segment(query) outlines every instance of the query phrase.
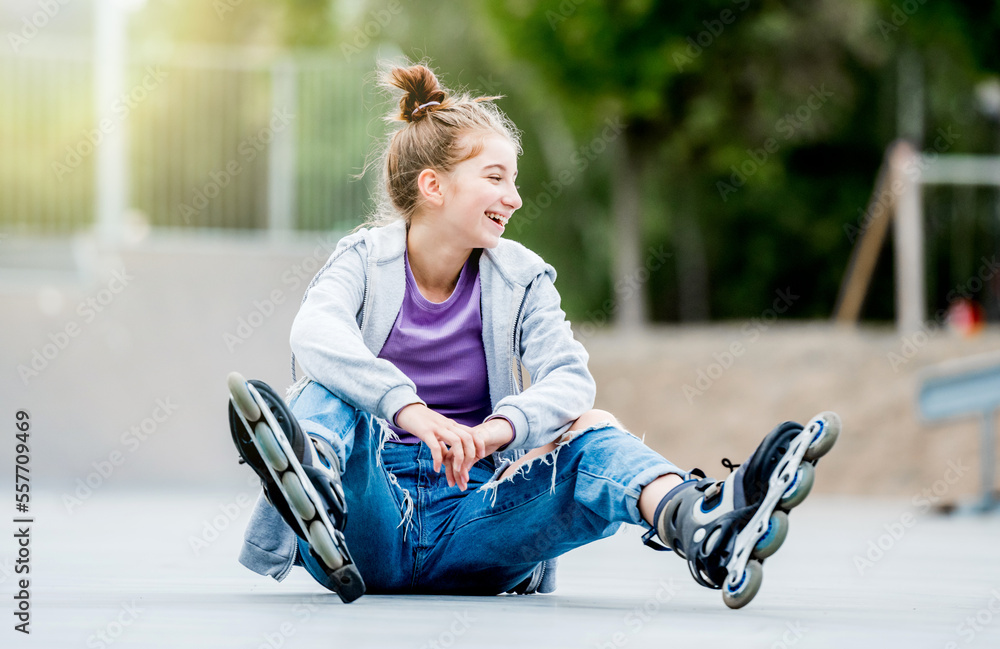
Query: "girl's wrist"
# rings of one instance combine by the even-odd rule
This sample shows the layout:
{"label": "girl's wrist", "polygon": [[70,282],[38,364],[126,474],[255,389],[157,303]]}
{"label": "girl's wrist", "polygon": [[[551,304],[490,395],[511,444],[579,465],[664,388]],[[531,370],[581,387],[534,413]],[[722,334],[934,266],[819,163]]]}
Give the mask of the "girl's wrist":
{"label": "girl's wrist", "polygon": [[496,432],[494,438],[495,442],[499,444],[497,451],[502,450],[508,446],[513,442],[516,436],[514,427],[510,420],[502,416],[498,416],[487,420],[494,428]]}
{"label": "girl's wrist", "polygon": [[400,417],[408,408],[411,412],[415,411],[410,406],[420,406],[425,404],[418,402],[414,402],[404,406],[397,411],[393,417],[393,425],[399,428],[406,428],[400,422]]}

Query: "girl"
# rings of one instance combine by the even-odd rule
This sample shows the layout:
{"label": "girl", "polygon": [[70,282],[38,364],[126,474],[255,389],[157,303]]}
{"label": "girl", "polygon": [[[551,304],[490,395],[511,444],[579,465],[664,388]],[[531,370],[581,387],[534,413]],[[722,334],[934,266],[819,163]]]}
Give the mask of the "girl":
{"label": "girl", "polygon": [[281,581],[296,564],[348,602],[368,592],[482,594],[549,592],[554,589],[556,556],[614,533],[623,522],[648,526],[647,544],[655,537],[687,561],[696,581],[723,590],[724,602],[733,608],[747,604],[760,588],[762,560],[779,548],[787,530],[786,513],[809,493],[815,461],[829,450],[839,433],[839,421],[832,412],[818,416],[806,427],[786,422],[772,431],[748,461],[721,483],[678,468],[628,433],[610,413],[592,409],[596,391],[583,346],[574,339],[554,286],[555,270],[521,244],[501,238],[506,226],[522,203],[515,184],[520,146],[517,130],[488,97],[455,96],[441,87],[431,69],[419,65],[387,71],[382,84],[401,91],[396,129],[384,154],[382,219],[344,238],[309,286],[291,330],[290,345],[305,376],[289,390],[290,407],[265,384],[230,375],[232,437],[242,457],[261,477],[264,493],[250,520],[240,561],[250,569]]}

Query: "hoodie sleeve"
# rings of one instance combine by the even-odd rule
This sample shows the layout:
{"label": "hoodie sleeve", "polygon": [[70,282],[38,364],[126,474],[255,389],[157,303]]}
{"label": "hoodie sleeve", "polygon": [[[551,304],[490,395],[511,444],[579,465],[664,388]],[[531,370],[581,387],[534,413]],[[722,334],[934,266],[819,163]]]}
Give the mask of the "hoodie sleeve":
{"label": "hoodie sleeve", "polygon": [[307,376],[321,384],[334,394],[359,409],[390,421],[400,408],[411,403],[424,403],[417,395],[414,383],[390,362],[376,357],[365,344],[358,323],[365,297],[366,261],[364,240],[359,237],[355,241],[343,240],[310,288],[293,322],[290,337],[290,345],[297,361]]}
{"label": "hoodie sleeve", "polygon": [[515,437],[505,450],[537,448],[557,439],[574,420],[593,407],[597,387],[587,365],[589,356],[582,344],[575,339],[562,307],[560,297],[554,285],[555,271],[548,265],[546,271],[539,275],[526,290],[523,309],[520,344],[521,359],[532,380],[531,386],[519,394],[506,397],[498,403],[493,416],[502,416],[513,422]]}

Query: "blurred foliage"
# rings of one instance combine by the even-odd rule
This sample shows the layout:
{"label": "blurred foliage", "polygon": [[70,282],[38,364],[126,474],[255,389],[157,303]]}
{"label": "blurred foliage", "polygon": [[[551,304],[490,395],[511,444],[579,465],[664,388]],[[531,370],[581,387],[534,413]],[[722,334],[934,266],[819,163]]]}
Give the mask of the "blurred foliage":
{"label": "blurred foliage", "polygon": [[[527,209],[532,200],[551,196],[551,206],[510,233],[551,259],[559,270],[567,308],[575,317],[600,321],[611,293],[609,242],[614,234],[610,210],[615,155],[612,148],[579,164],[610,118],[627,124],[621,146],[652,158],[643,171],[645,225],[642,250],[666,248],[677,262],[699,244],[703,248],[713,318],[753,318],[770,306],[780,288],[800,295],[788,317],[829,317],[852,245],[844,225],[856,224],[871,192],[885,146],[896,136],[897,63],[904,50],[916,50],[925,64],[927,141],[941,128],[954,128],[962,135],[949,152],[996,152],[994,129],[977,113],[972,94],[975,83],[1000,69],[997,50],[1000,20],[996,3],[939,4],[866,0],[785,2],[714,1],[683,5],[662,1],[498,0],[463,11],[414,0],[407,14],[411,22],[391,34],[412,59],[427,57],[445,74],[457,67],[471,86],[510,95],[501,104],[526,132],[520,182]],[[681,263],[655,270],[646,288],[655,320],[677,320],[679,287],[686,280]],[[866,309],[867,317],[887,319],[893,316],[891,251],[882,259]],[[995,251],[999,242],[994,225],[992,238],[971,238],[971,259]],[[574,180],[555,197],[552,182],[568,168]]]}
{"label": "blurred foliage", "polygon": [[[273,107],[268,92],[272,63],[288,56],[301,64],[296,108],[315,129],[298,133],[299,223],[307,229],[361,221],[366,202],[332,200],[361,192],[374,181],[372,172],[360,183],[350,180],[384,138],[380,118],[392,103],[373,94],[376,58],[430,63],[450,88],[506,96],[498,102],[525,133],[519,179],[524,205],[507,234],[536,250],[559,270],[565,309],[575,321],[600,323],[608,319],[615,220],[612,211],[623,159],[637,160],[643,219],[642,259],[658,259],[643,287],[655,321],[674,321],[687,317],[678,306],[700,292],[713,319],[757,318],[783,289],[798,295],[787,318],[828,318],[853,245],[847,227],[859,224],[886,146],[897,136],[899,60],[914,51],[924,67],[924,147],[943,129],[959,135],[948,153],[996,153],[1000,127],[983,116],[975,101],[974,86],[1000,70],[1000,3],[980,0],[941,4],[918,0],[711,0],[688,4],[654,0],[498,0],[461,3],[410,0],[150,0],[131,22],[131,46],[139,60],[164,56],[179,62],[165,91],[135,112],[133,155],[136,198],[155,223],[180,225],[175,208],[230,160],[244,138],[267,125]],[[996,191],[941,189],[928,191],[928,265],[932,306],[940,307],[948,291],[975,273],[981,259],[1000,248]],[[50,199],[50,165],[94,120],[86,98],[73,112],[39,110],[46,136],[10,130],[10,120],[0,118],[0,194],[21,187],[17,204],[3,203],[1,219]],[[266,170],[259,160],[238,194],[233,186],[220,198],[246,215],[239,225],[264,225]],[[887,319],[893,316],[891,246],[886,246],[866,307],[866,318]],[[93,158],[89,158],[58,189],[90,204]],[[229,46],[239,47],[231,72],[198,70],[191,58],[225,59]],[[6,88],[29,88],[37,74],[0,65]],[[70,90],[85,98],[87,73],[74,72]],[[6,93],[0,100],[0,117],[23,109]],[[176,161],[160,154],[180,142],[187,154]]]}

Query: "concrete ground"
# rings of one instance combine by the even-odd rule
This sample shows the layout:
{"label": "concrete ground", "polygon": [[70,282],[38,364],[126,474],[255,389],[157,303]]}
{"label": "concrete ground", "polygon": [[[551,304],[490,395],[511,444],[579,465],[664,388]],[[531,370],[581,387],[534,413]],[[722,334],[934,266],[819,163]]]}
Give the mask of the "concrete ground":
{"label": "concrete ground", "polygon": [[70,510],[60,493],[34,495],[31,555],[31,635],[13,632],[15,580],[11,534],[2,545],[0,577],[7,629],[0,631],[3,647],[197,647],[263,649],[306,647],[571,647],[575,648],[674,647],[996,647],[1000,641],[1000,560],[997,556],[1000,517],[939,517],[909,502],[815,496],[792,514],[790,535],[781,551],[767,562],[761,592],[745,610],[729,611],[718,593],[696,586],[679,559],[640,547],[636,526],[563,557],[558,590],[553,595],[486,597],[368,596],[348,606],[321,589],[299,568],[283,584],[254,575],[235,562],[237,549],[256,489],[249,481],[223,493],[121,493],[108,489]]}

